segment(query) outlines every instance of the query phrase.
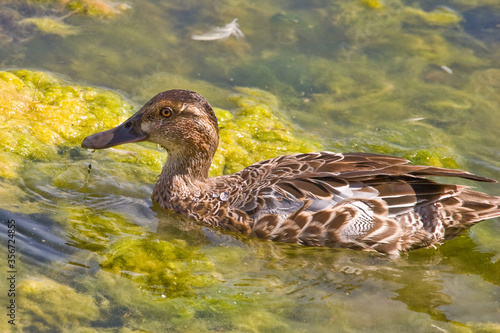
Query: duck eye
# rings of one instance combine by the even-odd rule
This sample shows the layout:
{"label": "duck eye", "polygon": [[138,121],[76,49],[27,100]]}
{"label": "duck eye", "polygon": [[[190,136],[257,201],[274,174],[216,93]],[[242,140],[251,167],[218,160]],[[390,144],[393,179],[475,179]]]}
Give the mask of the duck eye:
{"label": "duck eye", "polygon": [[162,108],[160,111],[160,115],[164,117],[165,117],[169,118],[168,117],[172,116],[173,113],[171,108],[167,107],[168,108]]}

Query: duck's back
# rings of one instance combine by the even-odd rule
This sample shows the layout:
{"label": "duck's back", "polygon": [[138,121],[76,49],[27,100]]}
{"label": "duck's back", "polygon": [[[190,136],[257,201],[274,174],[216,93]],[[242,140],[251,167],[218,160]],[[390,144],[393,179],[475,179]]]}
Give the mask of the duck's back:
{"label": "duck's back", "polygon": [[389,253],[396,253],[414,248],[436,244],[453,237],[474,224],[484,219],[500,216],[500,198],[469,190],[465,186],[441,184],[421,177],[426,176],[448,176],[465,178],[480,181],[494,181],[462,171],[424,166],[408,165],[406,159],[363,153],[336,154],[329,152],[313,153],[282,156],[255,164],[224,180],[232,182],[223,193],[227,194],[229,209],[225,211],[222,225],[228,227],[242,225],[247,227],[247,232],[259,237],[277,241],[298,243],[313,246],[345,247]]}

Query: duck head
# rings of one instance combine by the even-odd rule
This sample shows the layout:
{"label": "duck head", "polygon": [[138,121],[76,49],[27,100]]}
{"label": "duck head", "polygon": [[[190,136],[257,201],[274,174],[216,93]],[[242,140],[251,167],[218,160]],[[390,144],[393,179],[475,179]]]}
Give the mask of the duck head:
{"label": "duck head", "polygon": [[[170,162],[181,161],[198,160],[197,164],[208,159],[208,167],[205,167],[207,175],[209,166],[218,145],[218,128],[217,119],[212,108],[206,99],[197,93],[186,90],[170,90],[158,94],[143,106],[137,113],[115,128],[86,137],[82,143],[82,148],[97,149],[102,149],[133,142],[148,141],[159,144],[167,150]],[[190,165],[183,165],[185,169]]]}

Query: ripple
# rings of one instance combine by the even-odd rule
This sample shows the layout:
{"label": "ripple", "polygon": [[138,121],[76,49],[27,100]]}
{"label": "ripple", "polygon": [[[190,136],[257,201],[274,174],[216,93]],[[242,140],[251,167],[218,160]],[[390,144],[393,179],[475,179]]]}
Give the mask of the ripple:
{"label": "ripple", "polygon": [[58,214],[69,207],[84,207],[91,210],[96,214],[100,212],[116,212],[129,217],[130,222],[140,226],[147,226],[152,230],[156,230],[157,220],[154,212],[149,208],[153,205],[150,196],[152,192],[153,185],[149,184],[144,185],[136,182],[124,181],[110,174],[111,170],[101,170],[97,167],[93,168],[91,177],[87,176],[89,162],[83,161],[67,163],[34,163],[30,171],[24,172],[23,177],[19,179],[18,186],[24,194],[24,200],[37,204],[43,212]]}
{"label": "ripple", "polygon": [[50,214],[25,214],[15,213],[0,209],[0,236],[5,245],[7,242],[7,220],[15,220],[15,235],[16,257],[24,263],[33,264],[46,264],[59,261],[67,261],[68,257],[74,253],[76,249],[67,245],[63,232],[57,223],[51,218]]}

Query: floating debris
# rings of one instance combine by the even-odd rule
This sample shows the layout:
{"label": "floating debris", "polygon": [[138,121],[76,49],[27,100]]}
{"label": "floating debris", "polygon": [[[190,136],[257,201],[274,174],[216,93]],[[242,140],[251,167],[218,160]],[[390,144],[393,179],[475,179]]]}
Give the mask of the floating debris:
{"label": "floating debris", "polygon": [[206,33],[199,35],[193,35],[190,37],[194,40],[203,41],[209,41],[225,39],[233,35],[237,38],[242,38],[245,36],[239,28],[239,24],[237,22],[237,17],[232,22],[223,27],[217,27]]}
{"label": "floating debris", "polygon": [[430,325],[430,326],[435,328],[441,332],[448,332],[448,331],[435,325]]}
{"label": "floating debris", "polygon": [[404,120],[407,122],[415,122],[420,121],[425,119],[425,117],[414,117],[416,118],[411,118]]}
{"label": "floating debris", "polygon": [[448,66],[444,65],[439,67],[444,70],[446,72],[450,74],[453,74],[452,68],[451,70]]}

